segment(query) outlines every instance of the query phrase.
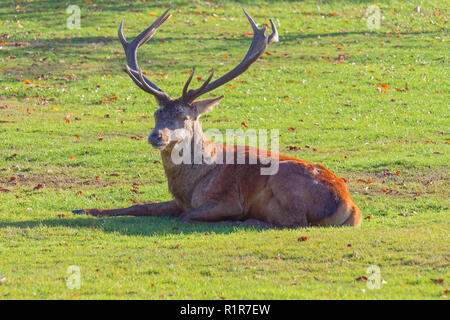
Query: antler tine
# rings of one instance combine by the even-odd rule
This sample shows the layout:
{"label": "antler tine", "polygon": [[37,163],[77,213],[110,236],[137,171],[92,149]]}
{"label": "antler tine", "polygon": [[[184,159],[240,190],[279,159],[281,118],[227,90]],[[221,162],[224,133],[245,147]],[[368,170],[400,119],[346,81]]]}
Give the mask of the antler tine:
{"label": "antler tine", "polygon": [[[254,32],[252,42],[246,55],[240,64],[223,76],[213,82],[209,83],[212,78],[213,74],[212,72],[210,76],[200,88],[196,90],[191,90],[188,92],[183,91],[182,99],[187,102],[190,103],[200,96],[219,87],[235,78],[244,72],[262,55],[270,43],[278,41],[278,33],[275,25],[271,19],[270,21],[272,29],[272,34],[268,35],[265,35],[266,27],[259,29],[250,15],[243,9],[244,13],[248,19]],[[189,79],[189,83],[186,84],[189,85],[191,79]]]}
{"label": "antler tine", "polygon": [[[133,70],[127,65],[126,64],[124,70],[139,87],[143,90],[151,94],[156,95],[160,95],[162,91],[159,91],[155,89],[148,85],[144,79],[142,79],[146,77],[142,74],[142,69],[139,69],[139,71]],[[138,74],[139,78],[135,75]]]}
{"label": "antler tine", "polygon": [[195,100],[198,97],[202,94],[202,92],[204,89],[210,82],[214,75],[214,70],[212,70],[209,76],[202,85],[201,87],[195,90],[191,90],[187,93],[185,92],[187,89],[192,78],[192,75],[186,84],[184,89],[183,90],[183,94],[182,99],[185,100],[187,99],[191,101]]}
{"label": "antler tine", "polygon": [[118,32],[119,39],[123,46],[128,64],[124,70],[128,73],[132,80],[143,90],[155,96],[159,100],[166,100],[171,98],[155,84],[142,74],[142,70],[139,68],[137,60],[137,49],[144,44],[154,35],[156,31],[171,15],[166,15],[171,8],[167,8],[160,17],[156,19],[153,23],[130,42],[128,42],[123,34],[123,20],[121,21]]}
{"label": "antler tine", "polygon": [[182,98],[184,101],[187,97],[187,90],[191,82],[195,72],[195,66],[194,66],[188,79],[185,84],[183,88],[182,94]]}
{"label": "antler tine", "polygon": [[167,9],[166,10],[150,27],[145,30],[137,37],[132,41],[138,41],[135,39],[139,39],[142,34],[143,34],[142,40],[141,38],[138,43],[138,47],[142,46],[144,44],[155,34],[157,29],[167,20],[173,15],[166,15],[167,13],[171,8],[171,7]]}
{"label": "antler tine", "polygon": [[209,84],[214,75],[214,70],[215,69],[211,70],[210,76],[208,78],[197,91],[200,92]]}
{"label": "antler tine", "polygon": [[138,48],[139,47],[146,42],[153,36],[156,31],[167,19],[171,17],[171,15],[165,15],[169,12],[168,11],[172,9],[172,7],[170,7],[164,11],[162,15],[155,20],[150,26],[139,34],[133,41],[129,42],[127,42],[127,41],[123,34],[123,26],[124,20],[122,20],[120,25],[119,28],[119,38],[124,47],[133,44],[133,45],[138,44]]}
{"label": "antler tine", "polygon": [[271,44],[273,42],[277,42],[279,41],[279,37],[278,32],[274,23],[272,19],[268,20],[270,21],[272,30],[272,34],[268,37],[268,44]]}
{"label": "antler tine", "polygon": [[256,24],[252,18],[243,7],[243,11],[246,16],[248,19],[251,25],[253,30],[255,31],[253,32],[257,32],[259,30]]}
{"label": "antler tine", "polygon": [[123,28],[124,20],[121,20],[121,21],[118,32],[118,36],[120,41],[124,48],[128,45],[128,43],[124,35],[123,34]]}
{"label": "antler tine", "polygon": [[131,68],[127,65],[124,65],[123,71],[125,71],[136,84],[137,85],[143,90],[149,93],[154,94],[153,89],[150,91],[149,92],[148,87],[144,86],[141,82],[134,74],[135,70],[129,69]]}
{"label": "antler tine", "polygon": [[146,91],[154,95],[157,95],[161,93],[161,91],[158,91],[156,90],[152,87],[148,85],[144,78],[144,76],[141,68],[138,69],[139,77],[139,78],[143,86],[147,89]]}

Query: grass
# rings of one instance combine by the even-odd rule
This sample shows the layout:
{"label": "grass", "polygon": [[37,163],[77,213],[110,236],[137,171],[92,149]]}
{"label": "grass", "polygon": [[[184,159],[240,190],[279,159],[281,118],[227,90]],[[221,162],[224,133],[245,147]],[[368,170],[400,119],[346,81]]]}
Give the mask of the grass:
{"label": "grass", "polygon": [[[224,101],[204,119],[204,129],[238,129],[244,120],[250,129],[280,129],[280,151],[308,161],[321,163],[346,180],[349,190],[366,218],[360,228],[312,228],[293,230],[267,230],[189,225],[167,218],[97,218],[71,215],[71,209],[98,207],[109,208],[130,206],[133,201],[162,201],[170,199],[159,153],[148,146],[145,140],[153,125],[154,99],[136,87],[120,68],[126,60],[116,36],[119,20],[125,19],[125,35],[130,39],[152,22],[168,4],[154,1],[70,1],[81,6],[81,29],[67,29],[66,2],[42,1],[1,2],[0,103],[0,298],[5,299],[328,299],[448,299],[449,261],[449,132],[448,109],[449,93],[448,8],[442,1],[380,1],[383,19],[380,30],[368,31],[363,14],[372,1],[296,1],[284,2],[252,1],[202,2],[173,1],[173,16],[138,54],[142,66],[167,93],[178,97],[194,63],[197,67],[197,75],[205,78],[212,66],[222,75],[241,60],[251,40],[249,26],[239,7],[246,7],[258,24],[274,17],[280,33],[280,43],[272,45],[256,65],[229,86],[216,90],[216,95],[226,94]],[[366,268],[372,265],[380,267],[381,289],[370,290],[360,276],[370,277]],[[81,289],[67,289],[67,268],[73,264],[81,267]],[[299,236],[310,236],[308,241],[298,242]],[[299,150],[289,150],[294,144]]]}

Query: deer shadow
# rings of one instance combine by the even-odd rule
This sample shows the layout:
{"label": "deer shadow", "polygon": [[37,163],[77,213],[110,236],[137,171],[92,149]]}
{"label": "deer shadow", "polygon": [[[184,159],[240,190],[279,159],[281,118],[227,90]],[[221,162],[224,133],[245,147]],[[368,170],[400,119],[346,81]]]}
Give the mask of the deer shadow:
{"label": "deer shadow", "polygon": [[203,233],[230,234],[242,230],[254,230],[263,231],[263,229],[241,225],[230,226],[222,225],[198,224],[182,223],[177,218],[161,217],[109,217],[105,218],[83,217],[73,215],[73,217],[60,218],[40,220],[35,220],[11,222],[0,222],[0,229],[11,228],[30,229],[43,227],[56,228],[62,227],[79,229],[82,228],[96,229],[108,233],[117,233],[128,236],[146,236],[146,237],[170,235],[182,235],[198,233]]}

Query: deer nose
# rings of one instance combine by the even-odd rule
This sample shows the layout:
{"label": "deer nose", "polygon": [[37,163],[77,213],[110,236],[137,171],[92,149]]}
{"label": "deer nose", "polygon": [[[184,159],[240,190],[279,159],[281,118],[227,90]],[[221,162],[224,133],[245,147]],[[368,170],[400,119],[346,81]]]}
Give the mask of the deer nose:
{"label": "deer nose", "polygon": [[162,139],[162,134],[159,132],[153,132],[149,137],[148,142],[153,145],[157,145],[161,143]]}

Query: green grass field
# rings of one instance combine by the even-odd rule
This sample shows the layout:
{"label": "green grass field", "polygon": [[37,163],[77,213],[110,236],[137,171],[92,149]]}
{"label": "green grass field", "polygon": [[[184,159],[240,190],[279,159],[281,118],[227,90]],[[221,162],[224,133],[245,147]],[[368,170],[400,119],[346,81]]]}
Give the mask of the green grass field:
{"label": "green grass field", "polygon": [[[0,6],[0,247],[0,299],[410,299],[448,299],[450,250],[449,242],[449,69],[448,4],[444,1],[380,1],[381,28],[370,32],[364,14],[373,1],[210,1],[172,1],[173,16],[138,53],[142,68],[170,95],[178,97],[193,65],[197,66],[197,76],[205,79],[213,66],[219,76],[234,67],[246,53],[251,40],[251,29],[240,8],[244,6],[260,25],[273,17],[281,37],[249,71],[214,93],[227,96],[215,110],[203,118],[203,129],[241,129],[243,120],[252,129],[280,129],[280,152],[324,165],[343,178],[365,218],[360,228],[312,228],[292,230],[269,230],[191,225],[167,218],[97,218],[73,215],[71,209],[127,207],[135,201],[163,201],[171,199],[158,152],[145,142],[154,123],[152,115],[156,108],[153,97],[138,89],[121,69],[126,60],[116,34],[121,19],[125,19],[125,35],[130,39],[154,21],[170,3],[151,1],[69,1],[81,7],[81,29],[67,29],[66,1],[1,1]],[[81,289],[66,287],[67,269],[73,265],[81,267]],[[381,289],[370,289],[371,278],[367,268],[374,265],[380,268]],[[297,241],[300,236],[310,236],[308,241]]]}

